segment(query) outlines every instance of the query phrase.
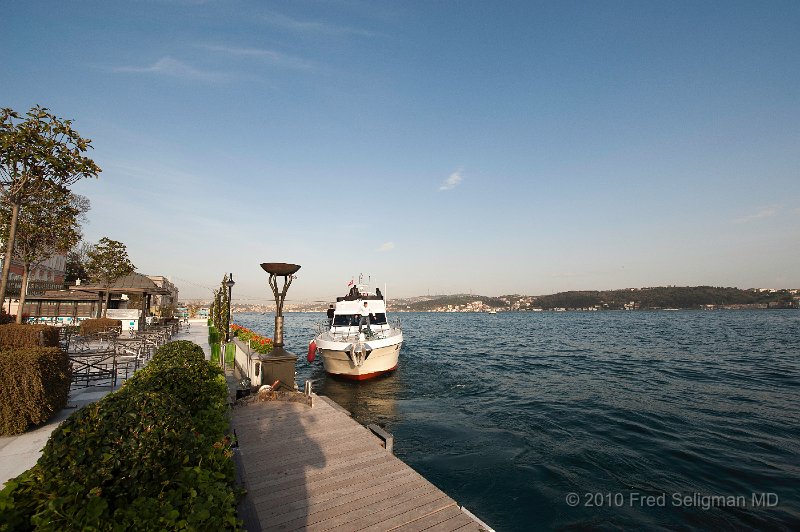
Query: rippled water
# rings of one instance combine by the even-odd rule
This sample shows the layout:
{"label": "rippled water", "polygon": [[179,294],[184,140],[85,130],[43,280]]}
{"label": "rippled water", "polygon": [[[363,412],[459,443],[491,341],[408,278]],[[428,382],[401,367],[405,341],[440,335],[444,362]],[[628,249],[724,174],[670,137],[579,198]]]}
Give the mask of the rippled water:
{"label": "rippled water", "polygon": [[[767,311],[446,314],[402,313],[405,341],[398,370],[390,376],[357,384],[325,376],[319,360],[310,366],[304,358],[316,322],[324,320],[322,314],[288,314],[285,323],[287,348],[299,354],[298,383],[311,378],[316,392],[332,397],[363,423],[380,423],[395,435],[395,453],[440,488],[498,530],[581,528],[800,529],[800,311]],[[237,314],[234,321],[268,335],[273,334],[273,314]],[[752,494],[775,493],[778,505],[755,507]],[[709,496],[744,497],[726,500],[727,508]],[[569,493],[578,494],[578,506],[568,505]]]}

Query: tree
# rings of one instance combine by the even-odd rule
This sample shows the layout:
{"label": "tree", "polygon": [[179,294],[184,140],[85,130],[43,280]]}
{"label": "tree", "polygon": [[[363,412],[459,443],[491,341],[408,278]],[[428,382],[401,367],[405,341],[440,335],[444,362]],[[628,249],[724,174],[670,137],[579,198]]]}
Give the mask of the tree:
{"label": "tree", "polygon": [[74,246],[68,251],[66,261],[66,269],[65,282],[69,283],[74,282],[79,279],[87,280],[89,277],[86,267],[88,260],[88,254],[94,247],[93,243],[81,242]]}
{"label": "tree", "polygon": [[135,267],[129,260],[126,246],[118,241],[103,237],[93,249],[87,253],[88,259],[86,266],[87,272],[92,281],[105,288],[105,304],[103,312],[104,317],[107,312],[110,300],[110,288],[116,280],[135,271]]}
{"label": "tree", "polygon": [[[23,271],[18,309],[16,322],[21,324],[30,273],[45,261],[58,253],[65,253],[81,239],[80,225],[90,207],[89,200],[83,196],[77,195],[64,188],[58,187],[50,187],[29,200],[25,210],[20,212],[17,221],[15,242],[13,254],[23,265]],[[0,213],[2,220],[0,227],[0,236],[4,237],[4,242],[11,242],[7,237],[11,229],[9,213],[12,207],[4,196],[0,205]]]}
{"label": "tree", "polygon": [[214,300],[212,308],[213,309],[212,320],[213,325],[217,331],[221,331],[221,289],[217,289],[214,294]]}
{"label": "tree", "polygon": [[0,307],[4,301],[16,236],[16,232],[20,211],[38,195],[54,187],[66,188],[85,177],[97,177],[101,170],[92,160],[83,154],[91,147],[91,140],[81,137],[72,127],[72,121],[59,118],[49,112],[47,108],[37,106],[28,111],[24,119],[10,108],[3,108],[0,112],[0,187],[11,207],[5,255],[0,283]]}

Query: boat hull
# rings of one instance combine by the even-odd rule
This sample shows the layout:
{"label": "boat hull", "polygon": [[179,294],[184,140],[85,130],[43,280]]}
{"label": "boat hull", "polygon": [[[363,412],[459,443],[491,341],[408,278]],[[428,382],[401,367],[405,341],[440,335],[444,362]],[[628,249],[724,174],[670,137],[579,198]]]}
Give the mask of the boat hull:
{"label": "boat hull", "polygon": [[367,380],[395,370],[398,365],[399,353],[402,342],[373,349],[367,358],[359,365],[343,350],[321,348],[318,353],[322,359],[324,368],[327,373],[335,376],[353,380]]}

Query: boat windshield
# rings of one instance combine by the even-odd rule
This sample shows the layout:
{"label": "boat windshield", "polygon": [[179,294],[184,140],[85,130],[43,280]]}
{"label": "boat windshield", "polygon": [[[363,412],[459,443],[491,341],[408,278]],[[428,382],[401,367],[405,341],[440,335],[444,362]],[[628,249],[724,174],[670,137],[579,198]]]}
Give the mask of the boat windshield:
{"label": "boat windshield", "polygon": [[[356,315],[348,314],[344,314],[340,315],[336,315],[334,318],[333,326],[358,326],[359,321]],[[386,313],[374,313],[370,319],[370,324],[375,325],[383,325],[387,324]]]}

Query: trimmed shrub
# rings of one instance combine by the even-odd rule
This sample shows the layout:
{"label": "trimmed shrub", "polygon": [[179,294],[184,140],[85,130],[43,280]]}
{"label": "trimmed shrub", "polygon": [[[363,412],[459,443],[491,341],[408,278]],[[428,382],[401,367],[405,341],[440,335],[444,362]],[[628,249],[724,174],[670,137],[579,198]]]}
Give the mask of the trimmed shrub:
{"label": "trimmed shrub", "polygon": [[7,314],[3,308],[0,308],[0,325],[2,325],[15,322],[16,316],[17,315],[11,315]]}
{"label": "trimmed shrub", "polygon": [[[204,530],[234,530],[240,527],[236,514],[236,491],[232,489],[234,473],[230,440],[225,435],[228,428],[225,401],[227,393],[224,376],[206,362],[198,363],[200,347],[187,342],[174,342],[161,348],[151,364],[139,372],[119,391],[73,414],[52,434],[36,467],[8,482],[0,494],[0,530]],[[198,401],[191,386],[200,386],[210,396],[204,401]]]}
{"label": "trimmed shrub", "polygon": [[209,327],[208,340],[208,344],[212,345],[221,341],[221,334],[214,326]]}
{"label": "trimmed shrub", "polygon": [[158,363],[161,361],[175,361],[180,357],[188,357],[198,362],[203,362],[205,359],[204,351],[200,346],[192,342],[184,340],[178,340],[167,343],[158,348],[151,361]]}
{"label": "trimmed shrub", "polygon": [[56,347],[37,347],[21,349],[0,349],[0,435],[18,434],[26,431],[30,425],[36,425],[44,422],[66,405],[71,381],[71,368],[68,356]]}
{"label": "trimmed shrub", "polygon": [[210,371],[199,371],[184,367],[168,367],[160,368],[154,371],[146,371],[146,368],[135,373],[133,377],[127,381],[123,387],[123,391],[143,391],[163,393],[173,395],[181,401],[193,415],[202,410],[214,406],[216,393],[218,386],[212,367],[205,362],[201,363],[208,367]]}
{"label": "trimmed shrub", "polygon": [[41,346],[44,347],[58,347],[59,334],[57,328],[46,325],[20,324],[13,323],[0,326],[0,348],[24,348]]}
{"label": "trimmed shrub", "polygon": [[121,320],[118,320],[106,318],[99,318],[95,319],[83,320],[80,325],[80,334],[83,336],[89,336],[94,334],[112,329],[116,329],[121,331],[122,324]]}

